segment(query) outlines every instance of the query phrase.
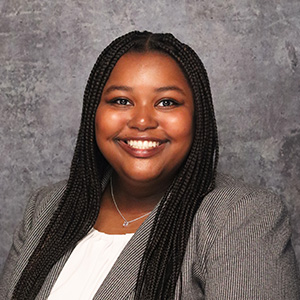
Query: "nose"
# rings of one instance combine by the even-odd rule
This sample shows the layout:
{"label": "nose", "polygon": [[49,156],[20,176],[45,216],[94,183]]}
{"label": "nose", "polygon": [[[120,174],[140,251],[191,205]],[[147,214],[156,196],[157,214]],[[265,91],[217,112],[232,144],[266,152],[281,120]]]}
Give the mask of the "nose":
{"label": "nose", "polygon": [[135,107],[137,108],[133,109],[131,117],[127,124],[131,128],[132,128],[136,129],[140,131],[144,131],[149,129],[153,129],[157,127],[158,125],[158,121],[155,115],[155,111],[153,109],[145,107]]}

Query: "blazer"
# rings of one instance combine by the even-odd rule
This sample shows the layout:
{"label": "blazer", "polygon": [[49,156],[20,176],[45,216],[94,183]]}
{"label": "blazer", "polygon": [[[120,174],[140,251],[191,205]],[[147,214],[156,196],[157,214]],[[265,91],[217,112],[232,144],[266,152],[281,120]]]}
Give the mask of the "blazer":
{"label": "blazer", "polygon": [[[199,209],[194,218],[182,266],[181,274],[176,286],[175,299],[238,300],[244,299],[267,300],[300,300],[300,284],[298,268],[291,242],[291,230],[286,208],[278,198],[269,192],[250,187],[226,175],[218,174],[215,189],[205,197]],[[53,186],[41,189],[31,197],[25,211],[24,218],[14,234],[13,243],[5,266],[0,285],[0,300],[11,299],[14,288],[28,260],[38,243],[52,215],[59,203],[66,186],[65,180]],[[134,292],[140,264],[156,211],[156,207],[129,241],[99,289],[93,299],[115,300],[124,299],[129,300],[134,298]],[[54,266],[48,275],[36,299],[47,299],[50,292],[59,274],[72,251],[70,249]]]}

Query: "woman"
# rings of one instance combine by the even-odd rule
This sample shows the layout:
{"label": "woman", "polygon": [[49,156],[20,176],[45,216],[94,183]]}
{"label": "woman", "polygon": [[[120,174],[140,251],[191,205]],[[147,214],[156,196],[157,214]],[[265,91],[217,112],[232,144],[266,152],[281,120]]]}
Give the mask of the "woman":
{"label": "woman", "polygon": [[85,90],[81,125],[68,181],[41,190],[30,199],[23,222],[17,230],[1,283],[1,299],[232,299],[300,299],[299,282],[295,258],[290,241],[290,228],[286,210],[278,199],[269,193],[248,187],[226,176],[216,173],[218,154],[217,131],[208,78],[202,63],[193,50],[169,34],[154,34],[147,32],[132,32],[115,40],[100,55],[92,71]]}

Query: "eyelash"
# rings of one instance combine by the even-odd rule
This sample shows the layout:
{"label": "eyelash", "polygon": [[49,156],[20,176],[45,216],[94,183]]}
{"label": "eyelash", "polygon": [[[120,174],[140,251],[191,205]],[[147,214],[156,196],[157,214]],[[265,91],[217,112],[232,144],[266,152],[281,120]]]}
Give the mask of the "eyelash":
{"label": "eyelash", "polygon": [[[114,104],[120,105],[123,106],[127,106],[131,103],[130,102],[128,99],[124,98],[115,98],[111,100],[110,99],[109,103]],[[122,105],[121,101],[126,101],[126,104],[123,103]]]}
{"label": "eyelash", "polygon": [[[179,104],[178,102],[172,99],[163,99],[159,101],[157,105],[157,106],[166,107],[174,106],[178,106]],[[164,103],[167,102],[170,104],[168,105],[159,105]],[[171,101],[171,105],[170,103]]]}
{"label": "eyelash", "polygon": [[[168,107],[179,106],[179,104],[176,100],[172,99],[163,99],[159,101],[158,102],[155,106],[160,107]],[[127,106],[131,105],[131,101],[125,98],[115,98],[111,100],[110,99],[109,103],[118,105],[123,106]],[[125,102],[127,103],[125,105],[124,101]],[[168,105],[163,105],[163,104],[167,104]],[[122,101],[123,103],[121,103]]]}

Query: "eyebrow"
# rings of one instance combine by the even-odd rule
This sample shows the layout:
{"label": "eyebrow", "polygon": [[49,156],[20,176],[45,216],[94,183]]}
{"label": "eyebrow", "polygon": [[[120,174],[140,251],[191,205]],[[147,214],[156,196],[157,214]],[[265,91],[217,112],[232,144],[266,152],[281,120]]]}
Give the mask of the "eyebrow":
{"label": "eyebrow", "polygon": [[[160,93],[158,92],[171,91],[176,91],[180,93],[185,96],[186,95],[182,89],[177,86],[172,85],[170,86],[166,86],[160,87],[155,89],[155,92]],[[129,87],[130,86],[118,85],[111,85],[105,92],[105,94],[107,94],[111,92],[116,90],[125,91],[133,91],[133,88]]]}
{"label": "eyebrow", "polygon": [[116,85],[113,85],[109,87],[105,92],[105,94],[109,93],[116,90],[126,91],[130,91],[134,90],[130,87],[121,85],[120,86]]}
{"label": "eyebrow", "polygon": [[171,85],[173,86],[166,86],[155,89],[156,92],[158,92],[171,91],[169,90],[173,91],[176,91],[182,94],[183,95],[185,95],[184,91],[180,88],[177,86]]}

